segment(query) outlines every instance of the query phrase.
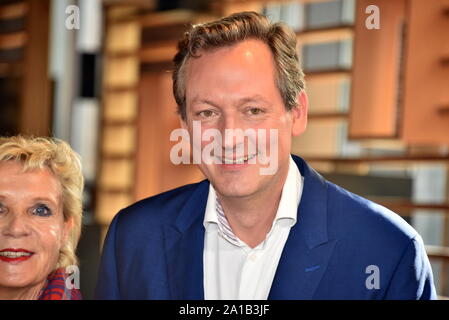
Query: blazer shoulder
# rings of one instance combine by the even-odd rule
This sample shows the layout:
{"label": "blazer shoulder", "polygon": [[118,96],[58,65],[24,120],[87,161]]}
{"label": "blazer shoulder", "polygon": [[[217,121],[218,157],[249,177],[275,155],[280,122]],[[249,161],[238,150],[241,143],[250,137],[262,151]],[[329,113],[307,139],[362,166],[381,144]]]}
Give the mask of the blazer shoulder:
{"label": "blazer shoulder", "polygon": [[200,182],[186,185],[143,199],[121,210],[117,215],[117,219],[120,220],[120,224],[131,225],[137,227],[143,224],[149,226],[149,225],[156,226],[173,222],[185,204],[201,184],[207,183],[207,179]]}
{"label": "blazer shoulder", "polygon": [[407,244],[418,235],[417,231],[405,220],[398,214],[372,201],[355,194],[328,181],[327,180],[328,190],[328,215],[330,228],[330,232],[334,231],[334,235],[338,237],[354,237],[361,241],[374,241],[378,243],[391,244],[398,244],[402,247]]}

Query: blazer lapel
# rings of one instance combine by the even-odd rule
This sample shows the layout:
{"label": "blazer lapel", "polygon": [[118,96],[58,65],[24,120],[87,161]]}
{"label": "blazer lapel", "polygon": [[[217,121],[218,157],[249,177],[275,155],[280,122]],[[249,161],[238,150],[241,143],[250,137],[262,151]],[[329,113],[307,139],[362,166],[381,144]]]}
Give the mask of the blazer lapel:
{"label": "blazer lapel", "polygon": [[280,259],[270,293],[269,299],[312,299],[320,281],[325,272],[330,258],[337,241],[328,239],[327,228],[327,186],[325,180],[315,171],[307,165],[305,161],[298,157],[292,156],[298,166],[301,173],[304,178],[304,183],[303,192],[298,210],[297,223],[292,228]]}
{"label": "blazer lapel", "polygon": [[[327,228],[327,186],[325,180],[299,157],[293,156],[304,179],[304,187],[298,211],[297,223],[292,228],[280,259],[268,299],[312,299],[321,279],[324,274],[335,245],[337,241],[328,239]],[[180,212],[175,225],[165,227],[165,249],[171,298],[193,300],[204,299],[203,270],[204,230],[203,221],[209,186],[209,182],[206,180],[200,183]]]}
{"label": "blazer lapel", "polygon": [[307,300],[312,299],[320,281],[325,272],[330,257],[333,251],[336,241],[332,240],[320,246],[310,249],[303,243],[297,233],[292,233],[293,237],[288,239],[276,272],[268,299],[277,300]]}
{"label": "blazer lapel", "polygon": [[165,227],[165,248],[167,263],[170,290],[172,299],[185,300],[195,300],[204,299],[203,274],[203,262],[204,234],[203,219],[208,196],[209,182],[205,180],[200,183],[182,209],[174,225]]}

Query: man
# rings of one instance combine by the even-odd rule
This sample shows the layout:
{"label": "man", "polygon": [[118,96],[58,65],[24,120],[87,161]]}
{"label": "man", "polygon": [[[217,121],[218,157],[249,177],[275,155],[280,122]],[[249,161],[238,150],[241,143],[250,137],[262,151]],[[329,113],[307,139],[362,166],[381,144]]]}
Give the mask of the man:
{"label": "man", "polygon": [[[248,146],[252,143],[247,136],[243,156],[236,153],[240,141],[229,139],[221,144],[222,154],[211,154],[219,162],[201,161],[199,167],[208,179],[196,184],[184,186],[141,201],[121,211],[112,221],[104,246],[96,294],[98,299],[432,299],[436,297],[430,265],[420,236],[406,222],[393,212],[349,192],[325,180],[301,158],[290,155],[291,139],[303,133],[307,122],[307,102],[302,71],[299,66],[295,34],[282,24],[271,24],[264,16],[246,11],[217,21],[193,27],[179,43],[179,50],[174,60],[173,88],[183,126],[194,137],[194,126],[200,124],[202,134],[210,129],[223,134],[229,129],[275,131],[277,140],[273,141],[258,135],[256,140],[267,147],[254,150]],[[260,174],[267,164],[260,161],[262,155],[276,161],[276,170],[269,174]],[[198,148],[203,151],[207,144],[203,140]]]}

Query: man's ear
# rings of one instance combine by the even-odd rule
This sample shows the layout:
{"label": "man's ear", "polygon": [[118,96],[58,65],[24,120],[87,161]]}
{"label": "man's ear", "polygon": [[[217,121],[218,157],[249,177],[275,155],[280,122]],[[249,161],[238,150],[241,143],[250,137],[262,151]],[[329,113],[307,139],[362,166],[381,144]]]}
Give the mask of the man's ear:
{"label": "man's ear", "polygon": [[308,102],[308,97],[303,89],[298,95],[297,102],[297,106],[291,109],[292,119],[292,135],[297,136],[301,135],[305,131],[307,124]]}
{"label": "man's ear", "polygon": [[180,118],[180,124],[181,128],[187,130],[188,132],[188,126],[186,121],[188,120],[182,118],[181,116]]}

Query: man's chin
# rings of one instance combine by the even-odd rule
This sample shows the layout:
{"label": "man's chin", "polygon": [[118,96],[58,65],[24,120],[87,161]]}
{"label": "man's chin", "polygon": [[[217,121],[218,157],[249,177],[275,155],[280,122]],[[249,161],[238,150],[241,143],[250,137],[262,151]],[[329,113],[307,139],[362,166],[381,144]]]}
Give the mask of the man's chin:
{"label": "man's chin", "polygon": [[247,184],[243,183],[237,184],[232,184],[221,183],[217,184],[213,184],[215,189],[220,195],[224,197],[231,198],[245,197],[250,196],[255,193],[257,188],[256,187],[252,187]]}
{"label": "man's chin", "polygon": [[245,170],[233,172],[229,171],[225,172],[216,168],[207,168],[210,170],[202,170],[204,175],[211,181],[214,188],[221,196],[228,197],[244,197],[249,196],[256,193],[261,184],[260,175],[253,172],[253,170],[248,170],[249,168]]}

